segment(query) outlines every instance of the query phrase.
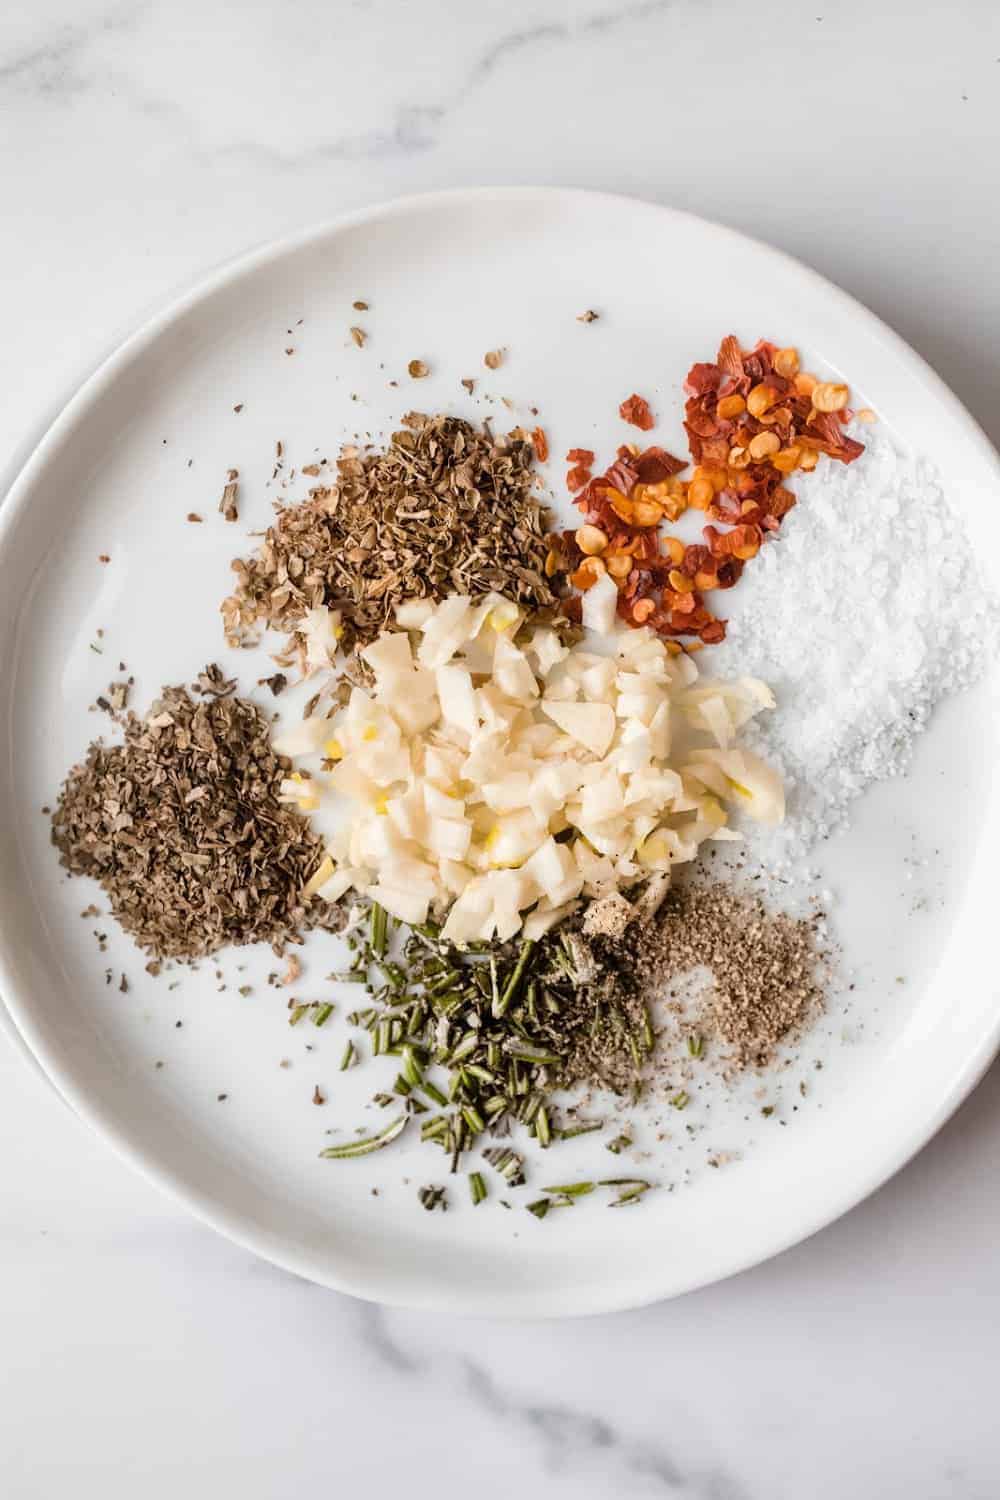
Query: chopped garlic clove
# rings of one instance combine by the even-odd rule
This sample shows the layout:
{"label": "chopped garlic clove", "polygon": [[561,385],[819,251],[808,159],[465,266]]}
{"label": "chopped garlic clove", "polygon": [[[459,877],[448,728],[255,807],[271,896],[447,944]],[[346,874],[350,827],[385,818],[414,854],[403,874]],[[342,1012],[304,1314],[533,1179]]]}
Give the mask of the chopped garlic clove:
{"label": "chopped garlic clove", "polygon": [[599,758],[607,752],[615,732],[615,710],[606,704],[577,703],[553,701],[546,697],[541,704],[543,712],[569,736]]}
{"label": "chopped garlic clove", "polygon": [[602,635],[610,635],[615,629],[617,612],[618,590],[614,580],[605,572],[596,581],[582,596],[582,623],[585,628]]}

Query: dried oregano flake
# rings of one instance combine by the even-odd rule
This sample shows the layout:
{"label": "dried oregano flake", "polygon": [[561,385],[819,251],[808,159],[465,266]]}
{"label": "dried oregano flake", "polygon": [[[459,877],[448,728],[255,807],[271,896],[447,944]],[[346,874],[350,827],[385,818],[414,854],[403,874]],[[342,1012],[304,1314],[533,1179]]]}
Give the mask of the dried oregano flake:
{"label": "dried oregano flake", "polygon": [[184,686],[166,687],[144,719],[128,711],[122,720],[124,744],[92,743],[83,762],[69,773],[52,816],[52,837],[66,870],[98,879],[118,921],[153,958],[196,959],[227,945],[266,941],[278,948],[305,927],[340,920],[334,908],[303,903],[301,890],[323,856],[322,843],[301,815],[278,801],[279,786],[289,767],[270,747],[268,722],[254,704],[235,695],[235,684],[212,665],[199,675],[200,703]]}
{"label": "dried oregano flake", "polygon": [[504,438],[456,417],[410,414],[385,450],[346,448],[336,465],[336,483],[313,489],[307,502],[280,507],[255,556],[234,562],[236,590],[221,606],[228,642],[238,645],[263,624],[291,632],[310,608],[325,606],[342,610],[345,648],[372,640],[392,619],[396,604],[418,596],[438,600],[456,592],[478,598],[494,590],[536,609],[554,607],[558,598],[545,574],[549,520],[537,497],[533,447],[520,430]]}

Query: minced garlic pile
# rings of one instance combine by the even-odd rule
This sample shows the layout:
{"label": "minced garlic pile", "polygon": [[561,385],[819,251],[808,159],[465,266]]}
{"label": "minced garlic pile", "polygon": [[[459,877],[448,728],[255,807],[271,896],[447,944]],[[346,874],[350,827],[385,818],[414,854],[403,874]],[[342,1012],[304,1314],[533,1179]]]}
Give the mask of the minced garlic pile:
{"label": "minced garlic pile", "polygon": [[[616,627],[614,585],[608,579],[587,594],[584,623],[600,633],[599,650],[562,644],[554,630],[527,626],[520,607],[496,593],[475,604],[463,596],[408,602],[397,611],[398,630],[384,632],[360,653],[375,679],[371,692],[355,686],[347,703],[333,718],[310,717],[275,738],[275,751],[302,760],[281,794],[306,812],[332,809],[341,820],[307,892],[334,902],[353,888],[408,924],[447,914],[442,936],[457,942],[539,936],[572,912],[581,897],[601,897],[654,875],[665,888],[672,866],[692,859],[708,838],[733,838],[725,803],[764,823],[779,822],[785,810],[781,780],[765,762],[733,742],[739,728],[774,701],[765,683],[746,678],[730,683],[701,680],[691,658],[671,655],[652,631]],[[309,623],[316,645],[335,646],[338,621],[331,611]],[[327,652],[318,648],[310,659],[320,672]]]}

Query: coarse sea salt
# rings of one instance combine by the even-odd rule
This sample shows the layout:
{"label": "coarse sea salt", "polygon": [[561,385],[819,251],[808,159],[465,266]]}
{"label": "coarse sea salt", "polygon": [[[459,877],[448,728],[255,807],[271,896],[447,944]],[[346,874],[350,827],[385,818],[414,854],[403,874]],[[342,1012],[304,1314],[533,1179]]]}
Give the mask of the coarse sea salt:
{"label": "coarse sea salt", "polygon": [[773,688],[779,707],[746,739],[786,776],[788,821],[773,834],[752,836],[751,848],[769,863],[797,858],[847,821],[850,805],[871,783],[906,772],[915,742],[940,699],[975,682],[1000,644],[1000,607],[986,584],[961,521],[948,502],[939,472],[923,458],[900,451],[889,436],[866,427],[855,434],[868,445],[865,454],[849,467],[827,459],[798,483],[799,503],[747,570],[735,594],[727,639],[712,655],[711,671],[723,678],[745,673],[763,678]]}

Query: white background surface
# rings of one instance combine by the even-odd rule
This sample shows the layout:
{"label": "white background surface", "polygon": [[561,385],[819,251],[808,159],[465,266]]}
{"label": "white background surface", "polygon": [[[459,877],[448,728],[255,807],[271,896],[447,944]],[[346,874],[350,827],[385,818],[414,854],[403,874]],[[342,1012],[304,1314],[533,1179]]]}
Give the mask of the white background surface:
{"label": "white background surface", "polygon": [[[107,6],[49,0],[0,14],[0,464],[9,458],[86,365],[171,290],[248,245],[366,201],[420,189],[492,181],[556,182],[631,191],[730,222],[801,256],[874,307],[934,363],[996,440],[1000,438],[1000,222],[993,161],[1000,142],[1000,22],[990,0],[920,8],[902,3],[694,0],[626,4],[417,0],[365,4],[187,3]],[[989,1497],[1000,1488],[996,1353],[1000,1076],[993,1071],[957,1118],[905,1173],[835,1228],[758,1271],[668,1306],[574,1325],[493,1325],[378,1311],[308,1286],[251,1259],[199,1227],[117,1163],[5,1046],[0,1052],[0,1486],[3,1497],[235,1495],[261,1500],[334,1484],[372,1497],[478,1495],[673,1495],[708,1500],[825,1500],[832,1496]]]}

